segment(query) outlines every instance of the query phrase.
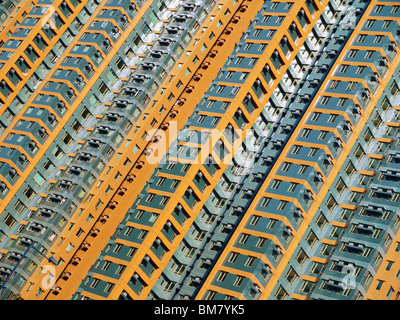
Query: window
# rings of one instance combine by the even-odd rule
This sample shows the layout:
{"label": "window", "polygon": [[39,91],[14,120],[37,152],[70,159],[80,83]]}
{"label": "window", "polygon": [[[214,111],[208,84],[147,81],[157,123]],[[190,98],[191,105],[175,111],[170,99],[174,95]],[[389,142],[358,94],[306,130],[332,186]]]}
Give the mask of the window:
{"label": "window", "polygon": [[357,66],[356,74],[362,74],[364,72],[365,68],[365,66],[359,66],[358,68]]}
{"label": "window", "polygon": [[250,222],[248,223],[251,225],[256,225],[260,217],[255,215],[254,214],[251,218]]}
{"label": "window", "polygon": [[380,43],[383,37],[382,35],[377,35],[376,37],[375,35],[374,42],[375,43]]}
{"label": "window", "polygon": [[301,137],[306,138],[308,137],[311,131],[310,129],[303,129],[301,136]]}
{"label": "window", "polygon": [[[320,103],[321,105],[325,105],[329,102],[330,98],[331,97],[325,96],[324,95],[321,99]],[[336,88],[337,84],[337,82],[335,85]]]}
{"label": "window", "polygon": [[277,222],[278,221],[274,219],[270,219],[266,227],[268,229],[273,229],[275,226]]}
{"label": "window", "polygon": [[308,166],[304,165],[301,165],[298,173],[301,175],[305,174],[306,170],[307,170]]}
{"label": "window", "polygon": [[163,291],[169,292],[173,291],[172,290],[175,286],[175,282],[169,281],[167,281],[163,279],[162,281],[161,279],[160,287],[161,287]]}
{"label": "window", "polygon": [[198,119],[197,120],[198,123],[201,123],[205,120],[206,116],[204,115],[200,115]]}
{"label": "window", "polygon": [[128,257],[132,257],[136,251],[136,248],[132,247],[129,247],[129,250],[127,254]]}
{"label": "window", "polygon": [[346,186],[342,178],[339,178],[339,179],[335,187],[339,194],[342,194],[343,192],[346,188]]}
{"label": "window", "polygon": [[[332,81],[330,85],[330,89],[336,89],[338,85],[340,82],[339,80],[336,80]],[[340,74],[341,73],[347,72],[346,71],[348,67],[349,66],[342,66],[339,70]],[[327,100],[325,103],[322,103],[322,100],[321,103],[322,104],[326,104]]]}
{"label": "window", "polygon": [[301,147],[296,145],[292,147],[292,149],[291,153],[294,154],[298,154],[301,148]]}
{"label": "window", "polygon": [[172,189],[176,189],[180,182],[179,180],[173,180],[172,184],[171,182],[171,187]]}
{"label": "window", "polygon": [[15,210],[19,213],[22,213],[26,208],[26,207],[22,202],[22,201],[18,199],[15,205],[14,206]]}
{"label": "window", "polygon": [[310,272],[317,275],[323,274],[321,273],[324,271],[325,265],[321,263],[315,262],[314,261],[310,269]]}
{"label": "window", "polygon": [[216,294],[216,292],[214,291],[207,291],[206,295],[204,299],[205,300],[213,300],[213,299]]}
{"label": "window", "polygon": [[352,49],[351,49],[348,56],[350,57],[348,58],[351,58],[355,57],[356,53],[357,55],[358,50]]}
{"label": "window", "polygon": [[91,219],[92,220],[93,217],[90,213],[86,219],[86,222],[89,223],[90,223]]}
{"label": "window", "polygon": [[295,192],[296,188],[297,190],[298,183],[290,183],[288,190],[290,192]]}
{"label": "window", "polygon": [[318,240],[318,239],[313,231],[310,231],[306,239],[306,241],[309,245],[312,249],[313,247]]}
{"label": "window", "polygon": [[139,235],[138,234],[138,239],[143,240],[146,236],[148,232],[149,231],[143,230],[142,229]]}
{"label": "window", "polygon": [[287,172],[291,165],[291,163],[284,162],[281,169],[282,172]]}
{"label": "window", "polygon": [[271,189],[276,189],[278,188],[281,181],[279,180],[273,180],[272,184],[271,185]]}
{"label": "window", "polygon": [[74,246],[73,247],[72,243],[69,243],[69,244],[66,249],[67,252],[70,252]]}
{"label": "window", "polygon": [[112,283],[107,283],[107,285],[105,289],[103,290],[107,293],[111,292],[111,291],[114,286],[114,284]]}
{"label": "window", "polygon": [[368,50],[367,53],[366,53],[364,58],[366,59],[370,59],[373,55],[375,51]]}
{"label": "window", "polygon": [[351,161],[349,161],[346,166],[345,169],[345,171],[350,178],[356,171],[355,167],[354,166]]}
{"label": "window", "polygon": [[151,202],[155,195],[150,193],[147,197],[145,201],[147,202]]}
{"label": "window", "polygon": [[107,86],[103,81],[98,88],[98,89],[104,96],[109,90]]}
{"label": "window", "polygon": [[387,298],[390,299],[392,294],[394,291],[394,290],[391,286],[387,294]]}
{"label": "window", "polygon": [[79,238],[84,232],[84,230],[80,228],[76,234],[77,237]]}
{"label": "window", "polygon": [[252,43],[246,43],[244,47],[244,50],[248,50],[252,47]]}
{"label": "window", "polygon": [[309,152],[308,156],[311,157],[315,157],[316,154],[319,149],[315,148],[311,148],[311,150]]}
{"label": "window", "polygon": [[15,225],[16,221],[10,214],[7,214],[7,215],[3,221],[9,228],[11,228]]}
{"label": "window", "polygon": [[326,203],[327,208],[332,212],[337,205],[337,203],[332,195],[328,198],[328,199]]}
{"label": "window", "polygon": [[319,118],[321,114],[322,113],[316,112],[314,112],[311,117],[311,121],[317,121]]}
{"label": "window", "polygon": [[187,68],[184,74],[186,76],[188,76],[190,73],[191,72],[189,68]]}
{"label": "window", "polygon": [[163,182],[164,184],[165,178],[164,177],[160,177],[157,182],[156,185],[158,186],[162,186]]}
{"label": "window", "polygon": [[36,294],[36,297],[40,297],[41,293],[42,295],[43,290],[40,288],[39,288]]}
{"label": "window", "polygon": [[279,300],[284,300],[288,295],[288,293],[284,290],[282,286],[280,286],[275,295],[276,299]]}
{"label": "window", "polygon": [[393,265],[395,263],[392,261],[388,261],[386,266],[385,269],[387,271],[389,271]]}
{"label": "window", "polygon": [[347,98],[340,98],[338,104],[336,104],[340,107],[343,107],[345,104],[347,100]]}
{"label": "window", "polygon": [[93,280],[90,286],[92,288],[96,288],[96,287],[98,284],[100,280],[98,279],[93,279]]}
{"label": "window", "polygon": [[39,173],[36,173],[33,178],[34,181],[40,186],[42,186],[45,181],[44,177]]}
{"label": "window", "polygon": [[260,202],[260,206],[263,207],[267,207],[268,204],[270,200],[270,198],[268,198],[264,197]]}
{"label": "window", "polygon": [[360,43],[364,42],[364,41],[366,37],[366,35],[362,34],[357,37],[357,42],[361,42]]}
{"label": "window", "polygon": [[376,20],[367,20],[366,25],[367,28],[370,28],[374,25],[375,21]]}
{"label": "window", "polygon": [[331,114],[328,119],[328,123],[333,123],[337,120],[338,116],[339,115],[333,114]]}
{"label": "window", "polygon": [[213,119],[211,123],[213,125],[215,125],[219,122],[220,118],[221,117],[213,117]]}
{"label": "window", "polygon": [[324,140],[326,137],[328,133],[327,131],[321,131],[318,137],[319,140]]}
{"label": "window", "polygon": [[347,91],[353,91],[355,88],[357,84],[357,82],[352,81],[350,82],[349,82],[346,88]]}
{"label": "window", "polygon": [[169,201],[169,197],[165,196],[163,196],[161,202],[160,200],[160,205],[161,205],[165,206],[168,202]]}
{"label": "window", "polygon": [[358,144],[358,145],[355,151],[355,155],[358,160],[360,160],[366,155],[362,147],[360,147],[362,146]]}

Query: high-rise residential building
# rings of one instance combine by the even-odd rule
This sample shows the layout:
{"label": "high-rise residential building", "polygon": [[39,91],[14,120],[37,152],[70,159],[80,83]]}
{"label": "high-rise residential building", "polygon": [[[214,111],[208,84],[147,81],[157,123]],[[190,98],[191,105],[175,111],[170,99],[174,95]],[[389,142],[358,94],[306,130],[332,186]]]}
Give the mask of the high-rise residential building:
{"label": "high-rise residential building", "polygon": [[0,299],[59,300],[91,299],[128,300],[168,300],[397,299],[400,294],[400,2],[375,0],[291,0],[141,0],[29,0],[3,2],[0,6],[0,240]]}

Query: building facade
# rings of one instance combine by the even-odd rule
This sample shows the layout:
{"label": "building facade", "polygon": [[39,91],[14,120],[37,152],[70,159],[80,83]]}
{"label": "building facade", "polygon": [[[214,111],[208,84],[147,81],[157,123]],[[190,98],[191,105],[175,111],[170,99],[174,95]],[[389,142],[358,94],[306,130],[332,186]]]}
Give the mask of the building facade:
{"label": "building facade", "polygon": [[361,0],[251,1],[194,0],[158,1],[109,0],[104,1],[40,0],[6,4],[1,20],[0,123],[0,259],[1,299],[211,300],[232,299],[397,299],[400,291],[399,179],[400,73],[400,3],[396,1]]}

